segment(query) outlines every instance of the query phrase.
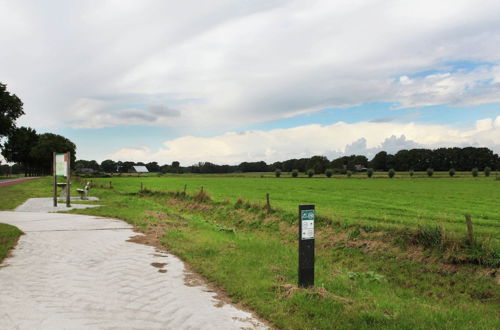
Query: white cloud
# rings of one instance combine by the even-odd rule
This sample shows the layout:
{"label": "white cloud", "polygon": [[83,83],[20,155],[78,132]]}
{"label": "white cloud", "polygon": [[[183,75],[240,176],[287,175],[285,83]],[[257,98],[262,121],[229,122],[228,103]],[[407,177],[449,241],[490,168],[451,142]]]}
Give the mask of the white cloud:
{"label": "white cloud", "polygon": [[325,155],[332,159],[344,154],[362,154],[372,157],[377,151],[384,150],[393,153],[405,148],[409,149],[418,147],[433,148],[448,146],[486,146],[498,153],[500,149],[500,127],[491,125],[493,119],[487,118],[477,121],[475,129],[459,129],[444,125],[431,125],[412,123],[384,123],[360,122],[351,124],[340,122],[330,125],[308,125],[285,129],[277,129],[269,131],[248,131],[239,133],[233,132],[208,138],[188,136],[166,141],[163,148],[153,151],[146,147],[136,148],[124,148],[107,156],[112,159],[142,161],[157,161],[161,163],[169,163],[178,159],[184,166],[203,161],[208,161],[221,164],[236,164],[243,161],[264,160],[268,162],[319,155]]}
{"label": "white cloud", "polygon": [[430,74],[419,78],[410,79],[405,76],[399,77],[399,86],[398,91],[393,99],[399,103],[401,107],[417,107],[442,104],[457,105],[476,105],[480,104],[500,102],[500,82],[496,79],[500,66],[487,67],[483,66],[468,72],[461,70],[454,72],[446,72],[434,74]]}
{"label": "white cloud", "polygon": [[[399,101],[403,107],[437,104],[476,104],[500,101],[499,66],[494,66],[468,72],[450,71],[446,74],[414,79],[412,73],[439,68],[453,61],[472,61],[500,63],[500,1],[485,1],[478,5],[476,1],[420,1],[408,2],[386,1],[234,1],[200,2],[201,1],[118,1],[76,2],[0,1],[0,30],[9,32],[0,34],[0,76],[24,101],[27,114],[20,122],[37,128],[55,126],[99,127],[136,124],[178,127],[189,133],[205,127],[227,127],[234,130],[242,125],[283,118],[328,107],[342,107],[376,101]],[[160,105],[177,110],[179,115],[155,120],[148,109],[153,105]],[[127,114],[136,114],[135,120],[120,120],[120,110]],[[97,116],[92,102],[81,103],[81,99],[101,102]],[[142,95],[140,103],[130,103],[130,94]],[[112,94],[112,103],[102,97]]]}

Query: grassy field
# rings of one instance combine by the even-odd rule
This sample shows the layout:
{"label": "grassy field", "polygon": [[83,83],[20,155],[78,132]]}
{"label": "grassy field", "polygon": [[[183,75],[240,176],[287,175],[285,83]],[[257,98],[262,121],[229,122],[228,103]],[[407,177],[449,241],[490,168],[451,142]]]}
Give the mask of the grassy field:
{"label": "grassy field", "polygon": [[17,241],[17,240],[22,233],[19,229],[13,226],[6,224],[0,223],[0,264],[11,249]]}
{"label": "grassy field", "polygon": [[108,185],[111,180],[114,191],[122,193],[132,193],[140,190],[141,182],[147,189],[166,191],[183,190],[186,184],[188,193],[197,192],[202,185],[215,200],[222,201],[228,199],[233,202],[240,197],[250,201],[264,203],[266,195],[269,192],[272,206],[283,210],[295,217],[298,204],[315,203],[318,214],[349,225],[356,224],[378,228],[404,228],[431,225],[443,227],[445,231],[459,235],[465,235],[466,229],[464,214],[471,214],[476,234],[480,237],[491,239],[492,245],[500,247],[500,182],[492,178],[465,178],[422,178],[367,179],[363,176],[339,179],[315,178],[275,178],[208,176],[189,176],[180,175],[167,177],[137,177],[94,179],[97,184]]}
{"label": "grassy field", "polygon": [[[373,328],[396,329],[492,329],[500,327],[500,296],[497,266],[478,265],[469,253],[483,253],[483,247],[463,245],[466,229],[462,214],[472,214],[477,239],[486,241],[494,251],[499,236],[500,210],[496,202],[500,196],[499,182],[492,178],[415,178],[375,179],[277,178],[176,175],[167,177],[131,177],[92,179],[95,186],[90,195],[99,196],[105,206],[76,212],[124,219],[180,257],[215,285],[223,289],[232,300],[252,309],[276,327],[285,329],[330,328],[357,329]],[[301,203],[315,203],[320,216],[316,226],[316,287],[309,289],[297,288],[297,205]],[[0,188],[0,198],[12,208],[30,194],[50,196],[50,178]],[[273,212],[268,212],[262,208],[266,193],[270,193]],[[212,196],[211,202],[198,193],[201,186]],[[498,264],[498,254],[492,253],[485,260]],[[433,231],[434,226],[445,227],[444,231]],[[84,184],[74,181],[74,189]],[[443,244],[449,241],[455,243],[450,246]],[[187,184],[187,195],[182,193]]]}
{"label": "grassy field", "polygon": [[36,179],[17,184],[0,187],[0,210],[9,210],[13,209],[21,204],[29,198],[38,197],[50,197],[52,194],[51,178],[46,177],[44,178]]}

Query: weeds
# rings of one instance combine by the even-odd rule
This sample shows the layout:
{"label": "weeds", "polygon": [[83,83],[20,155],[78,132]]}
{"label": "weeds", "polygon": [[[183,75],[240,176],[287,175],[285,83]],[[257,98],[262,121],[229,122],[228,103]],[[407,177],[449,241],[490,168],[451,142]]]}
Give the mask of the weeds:
{"label": "weeds", "polygon": [[210,202],[212,199],[210,195],[205,191],[203,187],[201,187],[200,191],[196,193],[193,197],[194,200],[198,202],[203,203]]}

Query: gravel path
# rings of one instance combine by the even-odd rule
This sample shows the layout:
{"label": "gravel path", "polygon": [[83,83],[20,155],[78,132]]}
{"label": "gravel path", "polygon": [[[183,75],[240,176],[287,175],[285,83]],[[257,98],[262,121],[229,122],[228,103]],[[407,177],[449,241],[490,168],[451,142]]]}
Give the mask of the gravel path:
{"label": "gravel path", "polygon": [[222,302],[204,285],[190,286],[183,262],[173,255],[158,251],[152,247],[126,241],[131,237],[137,235],[129,224],[119,220],[91,216],[33,212],[9,212],[0,212],[0,222],[12,224],[25,232],[10,258],[5,259],[0,268],[0,329],[214,329],[265,328],[263,324],[246,312]]}

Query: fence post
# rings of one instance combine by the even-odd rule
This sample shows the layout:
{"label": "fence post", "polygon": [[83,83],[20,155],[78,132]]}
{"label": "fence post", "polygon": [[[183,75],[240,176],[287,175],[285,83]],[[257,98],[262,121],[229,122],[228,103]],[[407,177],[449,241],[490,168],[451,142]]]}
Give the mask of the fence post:
{"label": "fence post", "polygon": [[269,193],[266,193],[266,208],[267,212],[271,212],[271,208],[270,201]]}
{"label": "fence post", "polygon": [[474,242],[473,231],[473,227],[471,219],[471,216],[468,214],[466,214],[465,217],[467,226],[468,236],[469,243],[472,245]]}

